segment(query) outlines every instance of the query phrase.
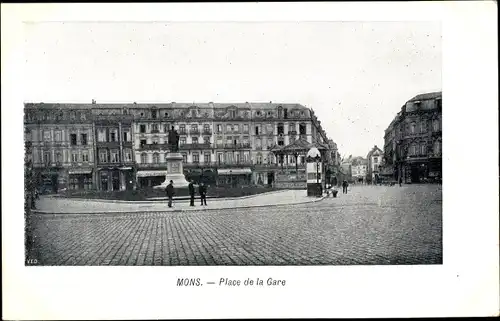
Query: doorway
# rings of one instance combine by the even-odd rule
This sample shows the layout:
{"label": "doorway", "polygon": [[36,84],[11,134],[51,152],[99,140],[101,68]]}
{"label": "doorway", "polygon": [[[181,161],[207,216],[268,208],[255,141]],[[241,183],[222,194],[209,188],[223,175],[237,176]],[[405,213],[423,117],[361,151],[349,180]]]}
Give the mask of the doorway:
{"label": "doorway", "polygon": [[270,186],[272,186],[274,182],[274,172],[270,172],[272,173],[268,173],[267,176],[267,184]]}

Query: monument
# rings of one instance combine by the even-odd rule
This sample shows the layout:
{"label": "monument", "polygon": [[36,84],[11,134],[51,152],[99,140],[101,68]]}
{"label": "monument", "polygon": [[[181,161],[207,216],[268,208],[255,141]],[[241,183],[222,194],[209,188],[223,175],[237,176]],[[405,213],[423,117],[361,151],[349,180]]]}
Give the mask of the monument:
{"label": "monument", "polygon": [[157,188],[166,188],[166,187],[172,179],[174,188],[182,188],[187,187],[189,183],[186,179],[183,172],[183,158],[179,151],[179,135],[177,131],[172,126],[168,134],[168,141],[169,151],[166,156],[167,169],[166,180],[160,185],[154,187]]}

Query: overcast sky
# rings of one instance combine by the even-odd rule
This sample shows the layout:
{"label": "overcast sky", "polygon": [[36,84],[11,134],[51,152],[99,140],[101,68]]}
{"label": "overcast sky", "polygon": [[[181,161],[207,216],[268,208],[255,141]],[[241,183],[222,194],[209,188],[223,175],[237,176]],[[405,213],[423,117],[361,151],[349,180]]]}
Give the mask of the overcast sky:
{"label": "overcast sky", "polygon": [[26,46],[24,78],[25,102],[90,102],[93,98],[100,102],[264,102],[268,101],[298,103],[314,109],[329,137],[337,143],[341,155],[365,156],[374,145],[383,146],[384,130],[405,101],[420,93],[441,90],[441,26],[437,23],[400,22],[388,23],[384,22],[362,23],[351,22],[237,23],[43,23],[25,24],[25,42]]}

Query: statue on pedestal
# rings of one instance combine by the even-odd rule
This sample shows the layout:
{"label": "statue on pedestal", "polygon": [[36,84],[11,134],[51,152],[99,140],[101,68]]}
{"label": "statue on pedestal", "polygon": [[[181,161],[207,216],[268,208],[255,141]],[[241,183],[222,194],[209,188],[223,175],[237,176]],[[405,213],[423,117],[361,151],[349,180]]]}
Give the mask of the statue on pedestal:
{"label": "statue on pedestal", "polygon": [[178,132],[174,129],[174,127],[173,125],[169,131],[168,136],[169,148],[170,152],[178,152],[179,150],[179,136]]}

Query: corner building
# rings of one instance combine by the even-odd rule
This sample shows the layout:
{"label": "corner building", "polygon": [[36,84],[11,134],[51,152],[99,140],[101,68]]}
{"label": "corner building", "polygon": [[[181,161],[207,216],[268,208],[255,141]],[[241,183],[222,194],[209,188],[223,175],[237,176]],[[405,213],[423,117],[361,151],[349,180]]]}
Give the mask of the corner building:
{"label": "corner building", "polygon": [[385,131],[385,137],[384,151],[386,164],[392,171],[393,179],[398,180],[400,176],[403,182],[410,183],[441,181],[442,177],[442,92],[433,92],[415,96],[404,104],[399,112]]}

